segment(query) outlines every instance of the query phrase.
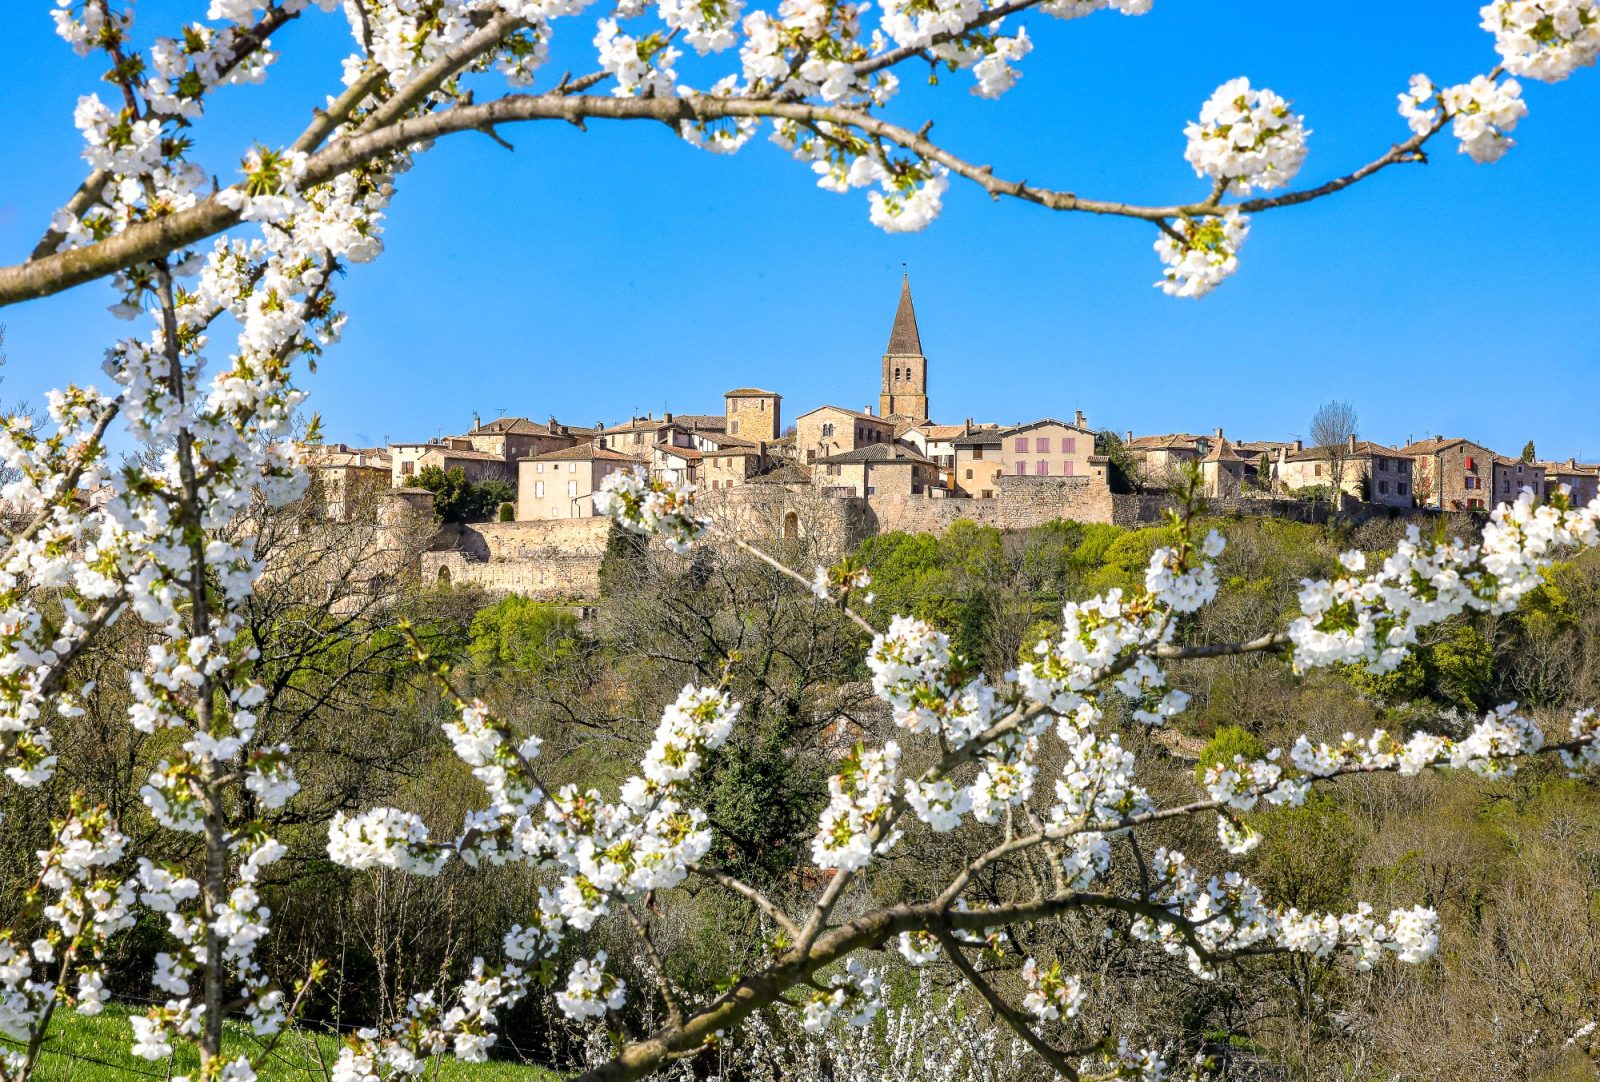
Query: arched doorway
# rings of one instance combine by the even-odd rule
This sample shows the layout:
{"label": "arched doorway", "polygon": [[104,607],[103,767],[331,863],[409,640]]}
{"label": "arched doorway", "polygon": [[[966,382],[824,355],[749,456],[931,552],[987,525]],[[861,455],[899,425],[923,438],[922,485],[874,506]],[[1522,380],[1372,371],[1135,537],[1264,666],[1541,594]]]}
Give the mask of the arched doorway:
{"label": "arched doorway", "polygon": [[438,572],[437,579],[437,584],[441,586],[450,586],[452,581],[450,572],[448,567],[441,565]]}
{"label": "arched doorway", "polygon": [[790,510],[784,514],[782,524],[782,539],[786,541],[797,541],[800,535],[799,530],[798,515],[796,511]]}

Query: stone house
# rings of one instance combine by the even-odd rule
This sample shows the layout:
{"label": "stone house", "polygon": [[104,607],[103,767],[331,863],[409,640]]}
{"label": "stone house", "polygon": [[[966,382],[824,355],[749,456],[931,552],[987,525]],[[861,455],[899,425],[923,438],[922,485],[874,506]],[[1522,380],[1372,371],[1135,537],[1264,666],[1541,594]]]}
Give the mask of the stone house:
{"label": "stone house", "polygon": [[796,420],[795,446],[798,460],[804,465],[869,446],[894,443],[895,421],[862,412],[829,405],[819,407],[799,416]]}
{"label": "stone house", "polygon": [[873,444],[817,460],[812,469],[813,481],[824,495],[865,497],[882,496],[920,496],[938,483],[938,468],[929,460],[911,448],[893,444]]}
{"label": "stone house", "polygon": [[595,513],[592,497],[609,474],[646,465],[647,460],[589,443],[523,459],[518,464],[519,472],[517,521],[592,517]]}
{"label": "stone house", "polygon": [[298,448],[306,468],[312,472],[315,485],[323,501],[325,515],[337,521],[346,521],[364,498],[392,487],[392,466],[390,453],[384,448],[354,448],[342,443],[303,446]]}
{"label": "stone house", "polygon": [[1542,498],[1545,488],[1545,472],[1543,467],[1536,463],[1527,463],[1520,460],[1496,456],[1493,466],[1492,495],[1490,505],[1515,502],[1524,488],[1531,489],[1536,499]]}
{"label": "stone house", "polygon": [[1247,464],[1245,458],[1236,452],[1226,439],[1220,439],[1213,442],[1208,452],[1199,462],[1203,495],[1210,497],[1230,497],[1239,495],[1244,485]]}
{"label": "stone house", "polygon": [[1130,431],[1125,434],[1124,444],[1130,456],[1145,477],[1158,484],[1171,483],[1188,465],[1196,464],[1209,453],[1212,443],[1222,439],[1222,429],[1217,429],[1214,438],[1186,433],[1176,433],[1136,436]]}
{"label": "stone house", "polygon": [[[1403,508],[1412,508],[1415,492],[1413,457],[1404,451],[1351,437],[1337,455],[1327,446],[1305,448],[1300,441],[1280,451],[1277,469],[1278,488],[1287,491],[1319,487],[1336,487],[1350,496],[1376,505]],[[1343,477],[1336,483],[1335,474],[1342,470]]]}
{"label": "stone house", "polygon": [[502,417],[484,424],[477,424],[465,435],[472,449],[496,455],[508,463],[589,441],[596,434],[594,429],[560,424],[553,416],[544,424],[522,417]]}
{"label": "stone house", "polygon": [[1413,460],[1413,492],[1419,506],[1448,510],[1485,509],[1492,505],[1495,454],[1487,448],[1465,439],[1436,436],[1409,444],[1400,450]]}
{"label": "stone house", "polygon": [[1544,498],[1548,499],[1557,493],[1562,485],[1567,485],[1569,497],[1575,505],[1586,505],[1600,495],[1600,465],[1577,463],[1572,457],[1564,462],[1540,462],[1544,478]]}
{"label": "stone house", "polygon": [[702,452],[699,483],[707,490],[713,491],[733,488],[744,484],[768,467],[769,461],[765,443],[758,443],[723,434],[694,433],[695,446]]}
{"label": "stone house", "polygon": [[599,429],[593,437],[595,445],[608,449],[645,458],[656,445],[664,443],[680,446],[693,446],[691,434],[701,432],[724,432],[727,421],[723,415],[677,414],[668,412],[660,418],[649,416],[631,418],[628,422]]}
{"label": "stone house", "polygon": [[389,444],[391,484],[394,488],[414,485],[416,476],[429,466],[436,466],[446,472],[460,468],[470,483],[477,484],[491,479],[504,481],[514,486],[517,482],[516,465],[497,454],[474,449],[469,437],[459,436],[432,442]]}
{"label": "stone house", "polygon": [[664,442],[652,448],[649,464],[650,474],[678,483],[699,485],[699,473],[703,452],[693,446],[679,446]]}
{"label": "stone house", "polygon": [[1080,412],[1073,423],[1044,419],[1012,427],[1001,433],[1001,470],[1007,476],[1061,477],[1092,476],[1095,472],[1090,460],[1094,457],[1095,435],[1083,422],[1083,416]]}
{"label": "stone house", "polygon": [[993,499],[999,491],[999,478],[1004,465],[1002,454],[1003,437],[1001,428],[993,425],[981,426],[968,426],[966,433],[951,440],[954,451],[955,461],[954,472],[955,490],[969,498]]}
{"label": "stone house", "polygon": [[781,434],[781,394],[748,387],[735,389],[725,393],[725,424],[724,431],[727,435],[754,442],[777,440]]}

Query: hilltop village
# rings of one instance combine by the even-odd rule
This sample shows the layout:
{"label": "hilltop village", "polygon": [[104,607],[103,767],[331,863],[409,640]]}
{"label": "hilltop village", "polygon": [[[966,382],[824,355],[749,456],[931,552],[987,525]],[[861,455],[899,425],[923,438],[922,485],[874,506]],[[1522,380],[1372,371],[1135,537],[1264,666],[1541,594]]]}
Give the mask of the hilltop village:
{"label": "hilltop village", "polygon": [[842,550],[867,535],[892,530],[938,532],[959,518],[1004,528],[1024,528],[1057,519],[1128,524],[1156,521],[1173,503],[1172,490],[1195,472],[1208,503],[1218,510],[1302,518],[1483,512],[1527,489],[1544,498],[1565,485],[1575,500],[1589,501],[1600,491],[1600,464],[1511,457],[1467,438],[1438,435],[1393,448],[1348,434],[1315,447],[1298,440],[1233,439],[1219,427],[1206,434],[1096,431],[1081,411],[1009,425],[983,422],[935,423],[930,403],[929,375],[908,278],[903,281],[883,359],[877,409],[822,405],[785,422],[782,393],[754,386],[728,390],[720,414],[666,413],[589,426],[523,417],[478,418],[463,435],[370,448],[318,444],[306,454],[336,515],[359,490],[379,489],[417,512],[430,511],[436,492],[419,481],[447,477],[505,496],[487,523],[453,523],[424,560],[424,574],[541,596],[569,598],[589,592],[607,529],[592,500],[608,474],[639,469],[696,486],[699,502],[728,528],[754,536],[811,539],[821,550]]}

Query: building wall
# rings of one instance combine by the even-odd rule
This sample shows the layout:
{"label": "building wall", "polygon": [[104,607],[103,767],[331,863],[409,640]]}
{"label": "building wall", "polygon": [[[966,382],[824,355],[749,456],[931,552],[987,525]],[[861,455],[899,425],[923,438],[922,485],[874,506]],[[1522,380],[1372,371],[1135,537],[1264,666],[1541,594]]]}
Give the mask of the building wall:
{"label": "building wall", "polygon": [[701,483],[703,491],[716,491],[730,489],[744,484],[758,469],[760,456],[754,452],[738,453],[707,451],[700,462]]}
{"label": "building wall", "polygon": [[1006,477],[1024,476],[1064,477],[1093,475],[1088,460],[1094,453],[1094,433],[1063,424],[1051,424],[1005,434],[1001,447],[1002,472]]}
{"label": "building wall", "polygon": [[1464,443],[1451,446],[1434,453],[1416,456],[1416,487],[1425,493],[1427,505],[1446,510],[1486,509],[1493,505],[1493,453],[1479,445]]}
{"label": "building wall", "polygon": [[1364,460],[1368,483],[1366,498],[1368,502],[1383,506],[1409,509],[1414,503],[1415,468],[1411,459],[1374,455]]}
{"label": "building wall", "polygon": [[997,446],[992,445],[983,447],[971,446],[959,446],[955,448],[955,486],[963,496],[970,498],[993,498],[999,491],[999,477],[1004,465]]}
{"label": "building wall", "polygon": [[1544,471],[1542,467],[1518,461],[1510,464],[1495,463],[1493,470],[1492,496],[1487,505],[1492,507],[1499,503],[1510,503],[1515,501],[1524,487],[1532,488],[1537,498],[1544,492]]}
{"label": "building wall", "polygon": [[422,574],[425,581],[476,585],[496,593],[515,593],[538,601],[575,602],[597,599],[599,592],[599,574],[611,526],[609,519],[591,517],[577,520],[478,524],[460,528],[455,549],[422,555]]}
{"label": "building wall", "polygon": [[609,473],[632,468],[630,464],[597,460],[540,462],[524,461],[519,464],[517,521],[556,520],[593,517],[594,513],[592,496]]}
{"label": "building wall", "polygon": [[778,439],[781,433],[781,396],[775,394],[767,396],[730,396],[726,398],[726,434],[752,441],[772,441]]}
{"label": "building wall", "polygon": [[804,416],[796,421],[796,453],[799,461],[808,464],[820,458],[850,451],[862,446],[893,443],[893,424],[876,417],[865,417],[837,407],[823,407]]}
{"label": "building wall", "polygon": [[1088,522],[1111,522],[1113,517],[1112,494],[1102,478],[1087,477],[1045,478],[1005,476],[998,483],[997,495],[992,498],[933,498],[896,494],[867,497],[867,528],[874,532],[941,532],[960,518],[1000,529],[1024,529],[1060,519]]}

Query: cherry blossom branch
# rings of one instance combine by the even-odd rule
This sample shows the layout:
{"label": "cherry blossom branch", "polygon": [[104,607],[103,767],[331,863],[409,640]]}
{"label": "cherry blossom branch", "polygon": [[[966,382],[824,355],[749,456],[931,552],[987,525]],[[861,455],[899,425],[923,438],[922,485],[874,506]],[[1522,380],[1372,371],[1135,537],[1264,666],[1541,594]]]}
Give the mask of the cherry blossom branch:
{"label": "cherry blossom branch", "polygon": [[1024,1016],[1004,1001],[965,956],[962,945],[944,928],[936,928],[933,933],[943,947],[947,957],[972,987],[977,990],[995,1013],[1034,1050],[1036,1054],[1062,1076],[1077,1082],[1078,1072],[1062,1053],[1037,1034]]}
{"label": "cherry blossom branch", "polygon": [[799,940],[800,929],[783,910],[758,889],[721,870],[696,865],[691,867],[691,872],[746,898],[784,930],[792,940]]}
{"label": "cherry blossom branch", "polygon": [[[974,164],[937,145],[923,135],[859,109],[794,102],[691,95],[679,98],[606,97],[550,92],[540,95],[509,95],[490,101],[398,120],[382,128],[339,140],[307,160],[302,186],[320,184],[383,155],[450,134],[519,122],[557,120],[579,125],[586,119],[647,120],[677,127],[681,124],[731,118],[775,118],[854,129],[886,139],[979,185],[993,197],[1009,196],[1056,210],[1125,217],[1153,222],[1206,215],[1218,209],[1209,202],[1145,205],[1080,197],[1074,193],[999,178],[990,166]],[[178,249],[238,224],[241,211],[212,196],[185,210],[130,226],[106,240],[0,269],[0,306],[51,294]],[[1257,212],[1297,204],[1338,192],[1396,163],[1422,160],[1416,153],[1442,127],[1442,122],[1392,148],[1367,165],[1316,188],[1233,204],[1238,210]]]}

